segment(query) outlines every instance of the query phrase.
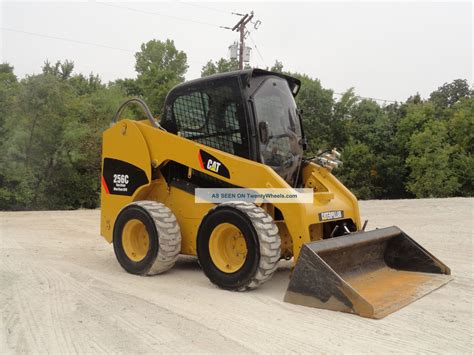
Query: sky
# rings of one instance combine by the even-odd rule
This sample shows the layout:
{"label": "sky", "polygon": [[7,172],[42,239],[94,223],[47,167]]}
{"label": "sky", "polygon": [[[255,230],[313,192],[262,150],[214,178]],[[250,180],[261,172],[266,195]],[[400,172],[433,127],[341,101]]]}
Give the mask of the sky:
{"label": "sky", "polygon": [[250,64],[254,67],[271,67],[277,59],[282,62],[285,70],[303,73],[320,80],[323,86],[340,93],[354,86],[357,95],[388,100],[404,101],[417,92],[426,97],[444,83],[460,78],[473,82],[473,2],[392,2],[388,1],[302,2],[254,2],[146,1],[115,2],[110,0],[88,1],[0,1],[0,60],[12,64],[19,77],[40,72],[44,61],[74,60],[76,72],[97,74],[105,81],[136,76],[134,53],[138,51],[141,44],[152,39],[173,39],[176,47],[187,54],[189,67],[186,79],[198,78],[202,67],[208,61],[228,56],[228,47],[238,38],[238,34],[219,26],[233,26],[240,18],[231,12],[244,13],[253,12],[261,24],[257,30],[250,24],[247,45],[253,47]]}

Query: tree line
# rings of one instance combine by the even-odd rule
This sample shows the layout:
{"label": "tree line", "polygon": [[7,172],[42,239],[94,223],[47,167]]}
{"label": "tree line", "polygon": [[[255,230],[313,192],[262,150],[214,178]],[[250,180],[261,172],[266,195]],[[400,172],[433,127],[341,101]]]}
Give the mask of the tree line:
{"label": "tree line", "polygon": [[[41,73],[19,79],[9,63],[0,64],[0,210],[96,208],[99,204],[100,184],[101,134],[108,127],[115,112],[122,101],[133,96],[141,97],[147,102],[154,114],[160,114],[166,95],[171,88],[183,81],[188,68],[186,53],[177,49],[172,40],[153,40],[143,44],[135,56],[137,77],[104,83],[98,75],[74,73],[74,63],[70,61],[45,62]],[[309,145],[306,156],[314,156],[319,151],[336,147],[342,151],[343,166],[333,173],[361,199],[381,199],[468,196],[473,196],[474,166],[474,94],[467,81],[460,79],[442,85],[425,100],[416,93],[404,102],[382,105],[373,100],[359,98],[351,88],[337,99],[332,90],[323,88],[319,80],[304,74],[285,71],[282,63],[277,61],[271,70],[295,76],[303,82],[296,102],[303,113],[304,126]],[[202,69],[201,76],[237,69],[237,61],[220,59],[216,61],[210,60]],[[139,112],[128,111],[128,116],[139,117]]]}

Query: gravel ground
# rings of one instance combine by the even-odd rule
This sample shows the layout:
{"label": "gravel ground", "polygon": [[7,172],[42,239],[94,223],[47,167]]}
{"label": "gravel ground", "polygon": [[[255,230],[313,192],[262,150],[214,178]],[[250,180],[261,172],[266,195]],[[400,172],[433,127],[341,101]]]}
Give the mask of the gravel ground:
{"label": "gravel ground", "polygon": [[286,352],[327,353],[344,352],[408,352],[473,353],[473,215],[474,199],[438,199],[382,201],[361,201],[362,217],[370,219],[368,229],[396,224],[450,267],[455,279],[445,286],[382,320],[371,320],[347,314],[303,307],[282,302],[289,277],[289,263],[282,261],[274,278],[255,291],[243,293],[223,291],[210,284],[193,257],[181,257],[174,269],[165,274],[151,277],[139,277],[125,273],[116,261],[112,247],[99,236],[99,210],[35,212],[0,212],[0,353],[25,352],[81,353],[86,352],[226,352]]}

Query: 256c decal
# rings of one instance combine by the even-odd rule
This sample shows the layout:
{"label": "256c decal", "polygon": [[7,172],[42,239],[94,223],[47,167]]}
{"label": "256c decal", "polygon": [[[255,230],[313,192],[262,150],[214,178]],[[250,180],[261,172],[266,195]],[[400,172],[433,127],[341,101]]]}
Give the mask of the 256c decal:
{"label": "256c decal", "polygon": [[134,165],[117,159],[105,158],[103,165],[102,185],[105,192],[109,194],[132,196],[137,189],[141,186],[150,183],[145,172],[145,171]]}
{"label": "256c decal", "polygon": [[129,183],[129,177],[128,175],[118,174],[114,174],[114,178],[113,183],[116,184],[120,184],[125,185]]}

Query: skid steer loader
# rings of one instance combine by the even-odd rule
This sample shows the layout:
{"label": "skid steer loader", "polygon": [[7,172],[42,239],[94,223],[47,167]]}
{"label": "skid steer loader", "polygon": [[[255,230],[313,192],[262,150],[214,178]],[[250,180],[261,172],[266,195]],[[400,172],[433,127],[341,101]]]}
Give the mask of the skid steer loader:
{"label": "skid steer loader", "polygon": [[[295,264],[284,300],[296,304],[353,313],[366,317],[381,318],[448,282],[451,278],[448,267],[395,226],[366,232],[361,224],[358,203],[354,195],[331,174],[331,168],[339,162],[336,151],[309,159],[302,157],[306,144],[300,113],[294,99],[300,89],[300,81],[290,76],[257,69],[215,75],[179,84],[168,93],[160,120],[156,121],[146,104],[140,99],[127,100],[118,110],[112,125],[103,134],[101,206],[101,235],[113,245],[118,262],[128,272],[140,275],[150,275],[164,272],[173,266],[179,254],[196,256],[204,272],[211,282],[224,289],[241,291],[255,288],[272,277],[281,258],[293,258]],[[198,188],[310,188],[314,203],[252,203],[238,200],[222,203],[196,203],[195,194]],[[124,109],[131,104],[138,104],[148,117],[144,120],[120,119]]]}

